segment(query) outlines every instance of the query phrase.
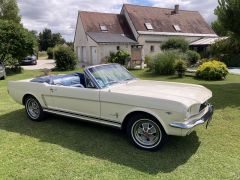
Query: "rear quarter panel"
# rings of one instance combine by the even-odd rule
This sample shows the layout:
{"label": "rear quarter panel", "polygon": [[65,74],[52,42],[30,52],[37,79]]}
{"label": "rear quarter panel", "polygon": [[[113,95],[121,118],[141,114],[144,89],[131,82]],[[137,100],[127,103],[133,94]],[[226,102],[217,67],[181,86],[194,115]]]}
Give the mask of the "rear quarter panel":
{"label": "rear quarter panel", "polygon": [[23,104],[23,97],[28,94],[33,96],[38,100],[42,107],[46,107],[47,105],[43,99],[44,95],[48,95],[49,93],[49,89],[47,84],[45,84],[29,82],[29,80],[24,80],[26,81],[9,81],[8,84],[8,90],[9,94],[17,103],[22,104]]}

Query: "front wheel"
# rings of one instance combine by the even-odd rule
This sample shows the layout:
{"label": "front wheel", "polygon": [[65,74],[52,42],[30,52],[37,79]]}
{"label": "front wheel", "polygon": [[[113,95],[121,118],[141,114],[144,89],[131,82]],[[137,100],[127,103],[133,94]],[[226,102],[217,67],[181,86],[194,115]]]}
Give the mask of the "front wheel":
{"label": "front wheel", "polygon": [[45,114],[44,113],[42,108],[40,104],[35,97],[31,96],[28,96],[25,100],[25,109],[28,116],[32,121],[39,121],[43,120]]}
{"label": "front wheel", "polygon": [[130,140],[135,146],[141,149],[153,151],[160,149],[165,143],[167,138],[167,136],[163,128],[160,123],[155,120],[156,119],[148,115],[143,114],[139,114],[132,117],[129,122],[127,128],[127,133]]}

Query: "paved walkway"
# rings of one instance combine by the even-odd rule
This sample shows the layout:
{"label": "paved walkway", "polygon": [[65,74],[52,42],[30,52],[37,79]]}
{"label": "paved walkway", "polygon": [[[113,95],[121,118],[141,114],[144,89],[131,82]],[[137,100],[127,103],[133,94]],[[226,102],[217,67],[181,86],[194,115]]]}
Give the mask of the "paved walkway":
{"label": "paved walkway", "polygon": [[237,68],[229,68],[229,73],[231,74],[240,75],[240,68],[239,67]]}
{"label": "paved walkway", "polygon": [[55,60],[38,60],[37,63],[37,65],[32,65],[22,66],[23,69],[28,70],[32,70],[47,69],[53,69],[55,66]]}
{"label": "paved walkway", "polygon": [[[240,75],[240,67],[236,67],[238,68],[229,68],[228,70],[230,74],[239,75]],[[196,73],[196,69],[190,68],[188,68],[187,71],[187,73]]]}

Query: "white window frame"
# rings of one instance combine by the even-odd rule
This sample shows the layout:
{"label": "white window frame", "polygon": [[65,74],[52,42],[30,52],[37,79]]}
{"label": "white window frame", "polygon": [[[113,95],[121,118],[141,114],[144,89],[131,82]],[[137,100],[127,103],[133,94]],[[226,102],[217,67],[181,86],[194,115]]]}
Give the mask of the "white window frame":
{"label": "white window frame", "polygon": [[101,31],[106,32],[108,31],[108,29],[106,25],[99,25],[101,30]]}
{"label": "white window frame", "polygon": [[179,25],[173,25],[174,29],[178,32],[181,32],[181,29]]}
{"label": "white window frame", "polygon": [[144,23],[146,28],[148,29],[146,30],[153,30],[154,29],[151,23]]}

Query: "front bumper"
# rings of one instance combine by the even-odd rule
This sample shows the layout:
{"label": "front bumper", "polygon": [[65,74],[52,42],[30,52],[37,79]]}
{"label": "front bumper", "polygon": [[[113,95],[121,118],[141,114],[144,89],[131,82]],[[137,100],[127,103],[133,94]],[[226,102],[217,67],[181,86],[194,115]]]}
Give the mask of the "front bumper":
{"label": "front bumper", "polygon": [[[191,118],[191,119],[184,122],[174,122],[170,124],[170,126],[175,128],[179,128],[183,130],[185,130],[183,131],[187,133],[186,134],[189,134],[193,128],[197,126],[205,123],[206,122],[207,122],[206,129],[208,125],[211,120],[213,115],[214,109],[213,105],[209,104],[208,105],[206,108],[208,108],[204,114],[203,113],[202,117],[195,118]],[[182,134],[184,135],[186,133]]]}

